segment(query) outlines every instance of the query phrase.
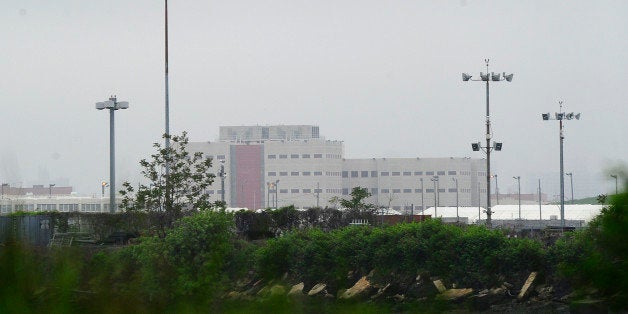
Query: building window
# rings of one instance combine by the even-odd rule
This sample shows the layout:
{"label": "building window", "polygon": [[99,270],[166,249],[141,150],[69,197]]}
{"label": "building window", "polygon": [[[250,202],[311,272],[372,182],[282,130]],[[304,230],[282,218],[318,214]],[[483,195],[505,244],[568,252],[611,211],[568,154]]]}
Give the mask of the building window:
{"label": "building window", "polygon": [[415,171],[414,174],[416,176],[422,176],[423,174],[423,172],[421,171]]}
{"label": "building window", "polygon": [[320,189],[314,189],[314,193],[322,193],[322,189],[318,188]]}
{"label": "building window", "polygon": [[268,159],[276,159],[276,155],[272,154],[274,155],[268,155]]}
{"label": "building window", "polygon": [[381,193],[385,194],[389,193],[389,189],[381,189]]}
{"label": "building window", "polygon": [[456,188],[449,188],[448,191],[449,192],[451,193],[456,192]]}
{"label": "building window", "polygon": [[276,176],[276,172],[268,172],[268,176]]}
{"label": "building window", "polygon": [[393,193],[401,193],[401,189],[393,189]]}
{"label": "building window", "polygon": [[299,189],[291,189],[291,193],[295,194],[293,193],[299,193]]}
{"label": "building window", "polygon": [[348,195],[349,193],[349,189],[347,188],[343,188],[342,190],[342,194],[344,195]]}
{"label": "building window", "polygon": [[225,155],[217,155],[217,159],[220,160],[224,160],[225,159]]}
{"label": "building window", "polygon": [[358,171],[351,171],[351,177],[353,178],[357,178],[358,176]]}
{"label": "building window", "polygon": [[286,176],[289,174],[286,172],[280,172],[279,175],[282,176]]}
{"label": "building window", "polygon": [[392,176],[400,176],[400,172],[392,172]]}
{"label": "building window", "polygon": [[428,176],[433,176],[434,175],[434,171],[427,171],[425,174]]}
{"label": "building window", "polygon": [[403,189],[403,193],[412,193],[412,189]]}
{"label": "building window", "polygon": [[448,171],[448,175],[455,175],[458,173],[455,171]]}
{"label": "building window", "polygon": [[299,176],[299,172],[297,171],[295,172],[291,172],[291,176]]}
{"label": "building window", "polygon": [[302,154],[302,158],[310,158],[310,154]]}
{"label": "building window", "polygon": [[361,177],[368,177],[369,172],[367,171],[361,171]]}
{"label": "building window", "polygon": [[314,158],[322,158],[322,154],[314,154]]}
{"label": "building window", "polygon": [[440,176],[444,176],[445,175],[445,171],[437,171],[437,175]]}
{"label": "building window", "polygon": [[416,193],[420,193],[423,191],[420,189],[415,189],[414,192]]}
{"label": "building window", "polygon": [[262,127],[262,139],[269,139],[269,128],[267,127]]}
{"label": "building window", "polygon": [[428,188],[427,190],[426,188],[426,193],[434,193],[434,189]]}
{"label": "building window", "polygon": [[381,176],[389,176],[389,172],[381,172]]}
{"label": "building window", "polygon": [[446,191],[446,189],[444,188],[439,188],[438,191],[440,193],[445,193]]}
{"label": "building window", "polygon": [[378,193],[378,189],[376,188],[371,188],[371,194],[373,195],[377,195]]}
{"label": "building window", "polygon": [[294,159],[298,159],[299,158],[299,154],[291,154],[291,158]]}
{"label": "building window", "polygon": [[342,171],[342,177],[344,178],[348,178],[348,171]]}
{"label": "building window", "polygon": [[281,159],[287,159],[287,155],[285,154],[280,154],[279,157]]}
{"label": "building window", "polygon": [[311,189],[304,189],[303,188],[302,193],[311,193]]}
{"label": "building window", "polygon": [[319,127],[317,126],[313,126],[312,129],[312,138],[319,138]]}
{"label": "building window", "polygon": [[305,176],[310,176],[311,174],[311,172],[307,171],[305,172],[303,172],[302,175]]}
{"label": "building window", "polygon": [[377,177],[377,171],[371,171],[371,177]]}
{"label": "building window", "polygon": [[408,172],[410,171],[406,172],[403,172],[403,176],[411,176],[412,174],[412,172]]}
{"label": "building window", "polygon": [[214,190],[208,190],[208,194],[213,195],[214,194]]}
{"label": "building window", "polygon": [[288,193],[288,189],[280,189],[279,192],[280,193],[284,194]]}
{"label": "building window", "polygon": [[322,171],[315,171],[314,174],[314,176],[322,176]]}

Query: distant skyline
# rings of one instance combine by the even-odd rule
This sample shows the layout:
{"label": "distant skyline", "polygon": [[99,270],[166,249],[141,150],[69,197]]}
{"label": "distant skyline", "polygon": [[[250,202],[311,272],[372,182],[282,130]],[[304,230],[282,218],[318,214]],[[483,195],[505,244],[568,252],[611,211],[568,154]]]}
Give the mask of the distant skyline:
{"label": "distant skyline", "polygon": [[[486,58],[490,59],[490,71],[514,73],[514,81],[491,84],[491,116],[494,140],[503,142],[503,151],[492,154],[492,172],[498,174],[500,193],[516,192],[516,176],[521,176],[521,193],[535,193],[539,177],[548,196],[558,195],[558,122],[541,120],[541,113],[558,111],[558,100],[565,100],[564,111],[582,112],[582,119],[565,122],[565,172],[573,172],[575,198],[614,192],[614,180],[608,175],[609,168],[628,165],[627,125],[628,39],[628,2],[624,1],[425,1],[217,1],[169,1],[170,129],[173,134],[187,131],[192,141],[216,141],[220,125],[318,124],[322,137],[344,141],[347,158],[396,157],[485,157],[471,150],[470,143],[484,140],[485,91],[483,82],[461,82],[462,71],[478,77]],[[95,109],[93,104],[114,94],[130,103],[130,108],[116,114],[116,158],[118,182],[141,180],[138,161],[153,153],[152,142],[161,142],[164,120],[164,40],[163,0],[64,1],[8,0],[1,11],[0,86],[0,133],[0,182],[16,185],[48,184],[71,185],[82,195],[100,194],[100,181],[108,179],[108,115]],[[569,176],[566,180],[566,199],[570,198]]]}

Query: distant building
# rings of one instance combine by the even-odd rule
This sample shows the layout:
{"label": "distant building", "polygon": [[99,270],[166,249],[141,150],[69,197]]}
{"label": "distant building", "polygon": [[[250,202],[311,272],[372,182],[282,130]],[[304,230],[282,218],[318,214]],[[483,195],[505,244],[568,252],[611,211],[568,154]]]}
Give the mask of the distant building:
{"label": "distant building", "polygon": [[43,195],[50,196],[71,195],[73,191],[73,188],[68,186],[56,186],[34,185],[31,187],[14,187],[7,184],[2,184],[1,189],[1,196],[38,196]]}
{"label": "distant building", "polygon": [[[413,209],[419,211],[425,207],[434,206],[434,197],[436,193],[438,206],[455,206],[457,193],[460,206],[475,206],[486,203],[485,164],[484,159],[460,158],[382,158],[344,159],[344,142],[328,140],[321,136],[317,125],[276,125],[271,126],[220,126],[218,142],[192,142],[187,146],[191,152],[201,152],[214,159],[212,171],[218,173],[221,163],[225,166],[225,200],[229,207],[242,207],[252,209],[291,205],[301,208],[338,206],[329,201],[335,197],[346,198],[353,188],[358,186],[367,188],[372,195],[367,201],[376,204],[409,213]],[[220,177],[216,176],[216,182],[206,191],[216,199],[220,199]],[[431,180],[438,175],[437,194]],[[453,179],[458,179],[458,192]]]}

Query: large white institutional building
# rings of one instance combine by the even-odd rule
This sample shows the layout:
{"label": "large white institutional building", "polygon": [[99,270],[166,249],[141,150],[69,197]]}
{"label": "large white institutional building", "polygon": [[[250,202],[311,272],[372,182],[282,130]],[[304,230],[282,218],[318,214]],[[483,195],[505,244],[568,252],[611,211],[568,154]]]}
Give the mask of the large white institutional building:
{"label": "large white institutional building", "polygon": [[[327,140],[320,136],[318,125],[276,125],[272,126],[220,126],[218,142],[192,142],[187,146],[191,152],[201,152],[214,159],[213,169],[217,174],[222,163],[225,168],[225,199],[227,206],[254,209],[279,206],[294,205],[299,208],[334,206],[332,199],[346,197],[354,186],[366,188],[373,195],[366,201],[401,211],[414,209],[416,213],[436,203],[440,206],[456,206],[456,197],[460,206],[478,206],[478,202],[486,204],[485,159],[459,158],[383,158],[345,159],[342,141]],[[221,199],[220,177],[218,177],[209,192],[217,200]]]}

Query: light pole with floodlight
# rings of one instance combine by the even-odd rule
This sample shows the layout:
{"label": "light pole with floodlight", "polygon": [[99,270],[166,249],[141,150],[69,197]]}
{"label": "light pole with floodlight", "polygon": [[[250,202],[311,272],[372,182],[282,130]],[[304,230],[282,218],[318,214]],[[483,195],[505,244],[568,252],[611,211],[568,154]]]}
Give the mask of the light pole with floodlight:
{"label": "light pole with floodlight", "polygon": [[437,198],[439,179],[439,177],[438,176],[434,176],[431,180],[434,184],[434,196],[435,214],[435,218],[437,218],[437,209],[438,205]]}
{"label": "light pole with floodlight", "polygon": [[560,111],[554,114],[554,118],[550,117],[550,113],[542,113],[542,119],[546,121],[551,120],[558,120],[559,122],[560,153],[560,184],[561,212],[561,227],[564,231],[565,226],[564,207],[564,176],[563,153],[564,134],[563,129],[563,120],[570,120],[574,119],[579,120],[581,115],[580,113],[564,113],[562,107],[563,101],[559,101]]}
{"label": "light pole with floodlight", "polygon": [[456,210],[457,222],[459,222],[459,201],[458,186],[458,182],[457,178],[453,178],[451,179],[455,182],[456,190]]}
{"label": "light pole with floodlight", "polygon": [[565,174],[570,177],[571,196],[571,204],[574,204],[574,195],[573,178],[573,173],[571,172]]}
{"label": "light pole with floodlight", "polygon": [[491,72],[489,77],[488,67],[489,69],[489,59],[485,59],[487,73],[485,74],[481,72],[479,80],[472,79],[472,76],[466,73],[462,73],[462,81],[485,81],[486,83],[486,146],[482,148],[480,142],[471,144],[474,151],[484,150],[486,154],[486,171],[487,193],[487,219],[486,224],[488,228],[491,228],[491,217],[492,213],[491,208],[491,198],[490,181],[491,177],[490,170],[490,154],[492,150],[500,151],[502,147],[502,143],[498,142],[494,142],[491,146],[491,130],[489,104],[489,81],[506,81],[511,82],[513,78],[514,74],[499,73]]}
{"label": "light pole with floodlight", "polygon": [[520,181],[520,176],[513,176],[513,179],[517,180],[518,184],[518,204],[519,216],[519,220],[521,220],[521,198]]}
{"label": "light pole with floodlight", "polygon": [[114,114],[115,110],[124,109],[128,109],[129,105],[128,101],[117,101],[117,97],[114,95],[109,98],[109,100],[102,102],[97,102],[95,106],[99,110],[108,109],[110,113],[110,181],[110,213],[115,213],[116,209],[115,196],[116,191],[115,190],[115,142],[114,129],[115,125]]}
{"label": "light pole with floodlight", "polygon": [[616,175],[610,175],[611,177],[615,179],[615,195],[619,194],[618,193],[618,176]]}
{"label": "light pole with floodlight", "polygon": [[52,194],[52,187],[53,187],[57,184],[49,184],[49,198],[51,198]]}
{"label": "light pole with floodlight", "polygon": [[498,175],[496,174],[493,175],[495,179],[495,186],[496,202],[498,206],[499,204],[499,197],[498,180],[497,182]]}
{"label": "light pole with floodlight", "polygon": [[220,161],[220,170],[219,175],[221,179],[221,200],[224,206],[225,204],[226,206],[225,199],[225,178],[226,176],[224,167],[225,161],[226,160],[222,159]]}

